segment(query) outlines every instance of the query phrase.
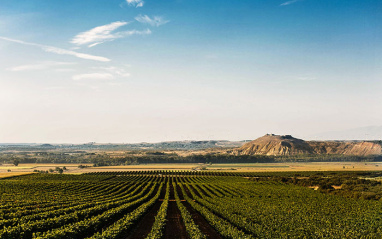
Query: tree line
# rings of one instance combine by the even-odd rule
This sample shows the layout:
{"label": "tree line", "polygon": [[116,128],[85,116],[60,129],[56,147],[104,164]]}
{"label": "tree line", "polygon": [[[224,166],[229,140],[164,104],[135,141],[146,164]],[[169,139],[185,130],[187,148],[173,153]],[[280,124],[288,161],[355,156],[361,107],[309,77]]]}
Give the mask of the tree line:
{"label": "tree line", "polygon": [[304,155],[282,156],[252,155],[240,155],[216,153],[202,154],[195,154],[184,156],[173,153],[155,152],[143,152],[136,154],[129,152],[116,156],[105,152],[84,152],[74,153],[52,152],[26,152],[4,153],[0,154],[0,163],[8,163],[17,165],[20,163],[77,163],[92,164],[95,166],[106,166],[158,163],[266,163],[289,162],[370,162],[382,161],[382,155],[359,156],[349,155]]}

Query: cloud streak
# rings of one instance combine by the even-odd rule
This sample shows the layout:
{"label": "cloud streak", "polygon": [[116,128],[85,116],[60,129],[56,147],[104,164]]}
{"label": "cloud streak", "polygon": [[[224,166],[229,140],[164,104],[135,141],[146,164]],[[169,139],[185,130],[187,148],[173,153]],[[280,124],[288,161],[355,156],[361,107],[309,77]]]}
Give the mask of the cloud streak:
{"label": "cloud streak", "polygon": [[119,28],[128,24],[128,22],[121,21],[117,21],[112,23],[96,27],[90,30],[77,34],[70,42],[77,45],[89,45],[89,47],[91,47],[102,43],[106,41],[111,41],[118,37],[110,33]]}
{"label": "cloud streak", "polygon": [[[94,72],[91,73],[77,74],[72,76],[72,80],[77,81],[89,80],[96,81],[106,81],[104,80],[110,81],[119,78],[125,78],[130,76],[130,73],[129,73],[123,68],[118,67],[114,66],[110,66],[106,67],[92,67],[93,71]],[[94,70],[96,71],[95,73]]]}
{"label": "cloud streak", "polygon": [[143,7],[144,3],[144,1],[142,0],[126,0],[126,1],[129,6],[133,6],[137,8],[139,7]]}
{"label": "cloud streak", "polygon": [[21,44],[40,48],[41,49],[46,52],[62,55],[68,55],[83,59],[90,60],[105,62],[109,62],[111,60],[109,59],[104,57],[91,55],[90,54],[80,53],[75,51],[67,50],[51,46],[44,45],[33,43],[23,41],[15,39],[0,36],[0,39],[7,41]]}
{"label": "cloud streak", "polygon": [[135,20],[142,23],[149,24],[149,25],[159,27],[157,26],[163,25],[169,22],[169,20],[166,20],[159,16],[155,16],[152,18],[146,15],[137,15],[139,16],[135,17]]}
{"label": "cloud streak", "polygon": [[297,2],[302,1],[300,0],[293,0],[285,2],[281,4],[279,5],[281,6],[285,6],[290,5]]}
{"label": "cloud streak", "polygon": [[121,38],[127,37],[133,35],[144,35],[151,34],[151,31],[149,29],[142,31],[133,30],[127,31],[123,31],[111,33],[119,28],[128,24],[128,22],[121,21],[117,21],[112,23],[96,27],[90,30],[77,34],[70,42],[78,46],[85,45],[89,47],[93,47],[108,41],[112,41],[116,39]]}
{"label": "cloud streak", "polygon": [[123,77],[129,77],[130,75],[130,73],[126,72],[127,71],[122,68],[117,67],[113,66],[109,66],[111,67],[99,67],[95,69],[98,69],[103,70],[108,72],[116,76]]}
{"label": "cloud streak", "polygon": [[46,61],[48,62],[43,62],[36,64],[22,65],[10,68],[7,70],[16,72],[23,71],[28,71],[43,70],[58,67],[66,66],[76,64],[72,62],[60,62]]}

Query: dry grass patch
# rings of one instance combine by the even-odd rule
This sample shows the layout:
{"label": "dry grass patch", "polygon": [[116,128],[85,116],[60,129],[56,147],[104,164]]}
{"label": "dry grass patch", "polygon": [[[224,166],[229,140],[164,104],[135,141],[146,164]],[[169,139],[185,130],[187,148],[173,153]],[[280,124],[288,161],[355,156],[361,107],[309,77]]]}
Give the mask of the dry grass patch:
{"label": "dry grass patch", "polygon": [[8,172],[6,173],[0,173],[0,178],[7,178],[11,177],[25,175],[34,173],[32,172]]}

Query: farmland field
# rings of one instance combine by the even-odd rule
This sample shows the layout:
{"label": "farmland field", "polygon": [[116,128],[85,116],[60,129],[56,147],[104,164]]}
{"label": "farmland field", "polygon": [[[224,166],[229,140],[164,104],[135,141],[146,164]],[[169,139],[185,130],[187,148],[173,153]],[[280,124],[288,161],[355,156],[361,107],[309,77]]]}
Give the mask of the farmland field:
{"label": "farmland field", "polygon": [[32,174],[27,172],[22,173],[24,172],[19,172],[13,173],[9,172],[7,173],[0,173],[0,178],[5,178],[19,176],[23,175]]}
{"label": "farmland field", "polygon": [[[185,163],[165,163],[130,165],[112,166],[92,167],[92,164],[82,163],[88,167],[82,168],[77,167],[81,164],[74,164],[34,163],[20,163],[18,167],[11,164],[3,164],[0,168],[0,173],[5,175],[8,173],[23,173],[32,172],[36,170],[45,171],[59,167],[67,167],[63,174],[74,174],[94,172],[125,171],[158,170],[191,170],[197,168],[205,167],[207,171],[211,170],[215,171],[246,172],[285,172],[308,171],[380,171],[382,168],[382,162],[289,162],[285,163],[242,163],[220,164],[211,164]],[[7,172],[9,170],[12,172]]]}
{"label": "farmland field", "polygon": [[0,238],[382,238],[382,200],[362,200],[326,194],[304,187],[271,181],[259,181],[249,180],[255,173],[225,172],[194,172],[193,171],[157,171],[103,172],[76,175],[60,174],[33,174],[13,177],[0,180]]}

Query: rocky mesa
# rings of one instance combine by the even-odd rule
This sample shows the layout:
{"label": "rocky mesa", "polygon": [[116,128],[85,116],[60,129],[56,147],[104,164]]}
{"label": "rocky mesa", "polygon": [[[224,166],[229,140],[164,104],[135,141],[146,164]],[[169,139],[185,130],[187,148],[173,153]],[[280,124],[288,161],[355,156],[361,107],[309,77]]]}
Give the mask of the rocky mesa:
{"label": "rocky mesa", "polygon": [[311,154],[336,154],[364,156],[369,155],[382,155],[382,148],[380,144],[374,142],[362,141],[349,142],[341,141],[306,141],[292,137],[291,135],[280,135],[268,134],[247,143],[235,151],[235,154],[240,155],[267,155],[271,156],[288,155]]}

